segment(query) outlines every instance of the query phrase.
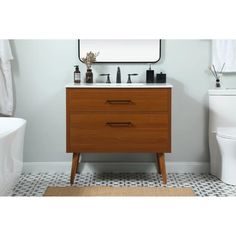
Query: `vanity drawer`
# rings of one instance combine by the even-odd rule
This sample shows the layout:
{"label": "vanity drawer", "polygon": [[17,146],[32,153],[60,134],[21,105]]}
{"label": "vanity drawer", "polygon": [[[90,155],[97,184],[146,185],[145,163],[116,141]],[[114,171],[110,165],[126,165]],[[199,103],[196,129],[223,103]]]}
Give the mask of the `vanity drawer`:
{"label": "vanity drawer", "polygon": [[133,111],[160,111],[162,112],[169,111],[170,107],[171,95],[171,89],[167,88],[155,89],[145,89],[140,88],[136,89],[133,88],[129,89],[104,89],[100,88],[96,89],[85,89],[83,88],[79,89],[67,88],[67,104],[69,111]]}
{"label": "vanity drawer", "polygon": [[69,116],[69,124],[67,135],[69,142],[67,149],[68,152],[72,151],[87,152],[157,152],[155,151],[164,152],[170,152],[170,132],[169,119],[170,121],[169,113],[157,113],[153,114],[137,113],[96,113],[85,112],[81,113],[71,113]]}

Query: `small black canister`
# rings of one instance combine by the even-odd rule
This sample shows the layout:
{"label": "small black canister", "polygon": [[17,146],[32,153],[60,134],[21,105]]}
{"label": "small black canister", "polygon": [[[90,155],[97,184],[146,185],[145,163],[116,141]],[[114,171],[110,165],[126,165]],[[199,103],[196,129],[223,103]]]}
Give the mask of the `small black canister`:
{"label": "small black canister", "polygon": [[166,74],[164,74],[161,72],[160,74],[156,74],[156,83],[166,83]]}

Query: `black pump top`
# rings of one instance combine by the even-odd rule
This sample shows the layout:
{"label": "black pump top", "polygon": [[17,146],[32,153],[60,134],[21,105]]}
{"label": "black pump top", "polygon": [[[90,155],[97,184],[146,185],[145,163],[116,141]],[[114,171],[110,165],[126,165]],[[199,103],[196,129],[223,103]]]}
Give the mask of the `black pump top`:
{"label": "black pump top", "polygon": [[79,66],[77,65],[73,66],[75,67],[75,71],[78,72],[79,72]]}

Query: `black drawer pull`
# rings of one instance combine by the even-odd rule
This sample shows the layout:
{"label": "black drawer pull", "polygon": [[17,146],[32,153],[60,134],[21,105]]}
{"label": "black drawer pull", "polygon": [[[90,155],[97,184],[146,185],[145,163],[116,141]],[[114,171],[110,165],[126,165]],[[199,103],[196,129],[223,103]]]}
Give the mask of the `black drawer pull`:
{"label": "black drawer pull", "polygon": [[133,102],[130,100],[107,100],[106,102],[110,104],[118,105],[123,104],[121,105],[126,104],[130,104]]}
{"label": "black drawer pull", "polygon": [[132,122],[108,122],[105,124],[111,127],[129,127],[133,126]]}

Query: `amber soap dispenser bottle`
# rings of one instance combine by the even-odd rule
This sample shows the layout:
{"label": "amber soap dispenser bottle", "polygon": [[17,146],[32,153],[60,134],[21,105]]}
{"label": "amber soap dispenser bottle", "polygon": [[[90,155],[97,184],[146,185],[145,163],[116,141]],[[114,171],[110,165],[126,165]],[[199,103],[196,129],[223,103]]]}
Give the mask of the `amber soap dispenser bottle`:
{"label": "amber soap dispenser bottle", "polygon": [[77,65],[75,66],[73,67],[75,67],[74,76],[74,83],[80,83],[81,81],[80,73],[79,68],[79,66]]}

